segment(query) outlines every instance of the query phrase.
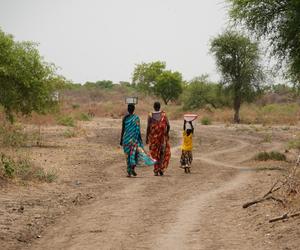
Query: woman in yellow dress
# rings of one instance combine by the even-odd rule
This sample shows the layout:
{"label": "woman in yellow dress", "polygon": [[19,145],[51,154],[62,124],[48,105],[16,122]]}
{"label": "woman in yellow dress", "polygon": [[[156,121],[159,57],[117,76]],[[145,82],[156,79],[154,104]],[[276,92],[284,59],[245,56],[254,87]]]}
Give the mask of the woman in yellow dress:
{"label": "woman in yellow dress", "polygon": [[190,173],[191,164],[193,159],[192,152],[192,139],[194,131],[194,129],[193,125],[191,121],[188,122],[188,125],[186,120],[184,120],[183,131],[183,142],[181,147],[182,151],[180,162],[181,164],[181,168],[184,168],[185,172],[186,173]]}

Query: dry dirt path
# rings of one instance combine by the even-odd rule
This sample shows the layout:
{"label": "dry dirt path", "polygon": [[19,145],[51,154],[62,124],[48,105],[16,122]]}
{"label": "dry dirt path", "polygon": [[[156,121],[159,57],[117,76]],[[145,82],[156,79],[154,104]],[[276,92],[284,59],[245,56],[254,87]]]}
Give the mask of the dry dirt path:
{"label": "dry dirt path", "polygon": [[[221,147],[209,152],[198,153],[196,148],[194,153],[195,157],[191,174],[187,175],[178,167],[180,152],[178,146],[174,147],[170,167],[165,176],[161,177],[154,177],[151,169],[145,167],[139,168],[137,178],[124,178],[124,162],[115,160],[113,164],[104,166],[107,179],[105,184],[110,188],[91,204],[82,206],[47,229],[41,237],[28,249],[75,249],[194,249],[240,249],[275,249],[266,241],[255,241],[256,232],[248,233],[241,219],[245,215],[241,208],[243,198],[243,190],[246,190],[249,184],[254,182],[253,172],[239,164],[253,155],[258,137],[241,138],[233,133],[227,135],[219,128],[212,127],[213,134],[208,130],[206,135],[202,135],[208,139],[216,138],[223,143]],[[180,127],[172,126],[178,131]]]}

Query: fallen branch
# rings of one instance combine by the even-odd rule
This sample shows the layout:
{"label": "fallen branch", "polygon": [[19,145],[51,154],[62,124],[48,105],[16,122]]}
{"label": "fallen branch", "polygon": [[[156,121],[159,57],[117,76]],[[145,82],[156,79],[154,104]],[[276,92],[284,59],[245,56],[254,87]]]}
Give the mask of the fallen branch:
{"label": "fallen branch", "polygon": [[283,183],[281,186],[277,187],[275,186],[281,181],[276,181],[278,182],[275,182],[271,188],[262,198],[254,200],[255,201],[248,202],[243,205],[243,208],[247,208],[255,204],[263,202],[263,201],[272,199],[276,201],[281,202],[283,205],[283,201],[275,198],[272,196],[268,196],[275,192],[279,190],[283,185]]}
{"label": "fallen branch", "polygon": [[273,193],[279,190],[283,185],[283,184],[280,186],[276,188],[274,187],[281,181],[276,181],[278,182],[275,182],[273,186],[271,188],[263,197],[264,198]]}
{"label": "fallen branch", "polygon": [[276,201],[284,205],[284,202],[280,199],[276,198],[272,196],[267,196],[269,197],[264,197],[260,199],[255,200],[250,202],[245,203],[243,206],[243,208],[247,208],[255,204],[263,202],[263,201],[272,200]]}
{"label": "fallen branch", "polygon": [[255,204],[260,203],[266,200],[266,198],[263,198],[249,202],[245,203],[243,206],[244,209],[249,207]]}
{"label": "fallen branch", "polygon": [[270,224],[271,223],[287,219],[292,218],[299,216],[300,216],[300,212],[298,213],[297,213],[289,215],[287,213],[279,217],[274,218],[269,220]]}

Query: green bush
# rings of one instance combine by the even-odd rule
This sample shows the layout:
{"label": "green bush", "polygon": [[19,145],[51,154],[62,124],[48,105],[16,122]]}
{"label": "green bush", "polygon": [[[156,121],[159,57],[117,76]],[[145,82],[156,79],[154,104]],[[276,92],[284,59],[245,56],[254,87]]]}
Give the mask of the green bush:
{"label": "green bush", "polygon": [[57,123],[60,125],[73,127],[75,126],[75,122],[73,118],[74,117],[66,116],[62,116],[57,119]]}
{"label": "green bush", "polygon": [[0,27],[0,53],[1,57],[0,98],[0,104],[4,109],[6,117],[12,124],[14,122],[15,114],[19,113],[23,115],[29,115],[34,111],[41,114],[51,110],[53,106],[57,105],[57,101],[53,97],[55,92],[64,81],[63,77],[56,75],[56,67],[52,64],[45,62],[38,49],[37,44],[29,41],[20,42],[15,40],[12,35],[4,33]]}
{"label": "green bush", "polygon": [[213,83],[208,80],[208,76],[204,75],[199,77],[195,78],[187,84],[182,95],[183,107],[184,110],[190,110],[202,108],[209,106],[214,108],[218,108],[226,106],[230,106],[231,102],[230,95],[226,91],[223,86],[216,83]]}
{"label": "green bush", "polygon": [[64,131],[63,136],[67,138],[71,138],[76,136],[76,134],[74,130],[66,129],[68,130]]}
{"label": "green bush", "polygon": [[3,154],[1,154],[1,163],[0,161],[2,168],[2,169],[4,172],[4,176],[11,178],[14,176],[15,170],[15,162],[11,159]]}
{"label": "green bush", "polygon": [[260,161],[265,161],[269,160],[269,154],[266,152],[260,152],[255,156],[255,160]]}
{"label": "green bush", "polygon": [[201,124],[204,125],[211,125],[211,123],[212,123],[210,118],[208,117],[203,117],[201,120]]}
{"label": "green bush", "polygon": [[271,153],[270,151],[270,159],[278,161],[286,161],[286,157],[285,155],[281,153],[276,151],[272,151]]}
{"label": "green bush", "polygon": [[77,119],[81,121],[91,121],[92,119],[91,115],[84,113],[80,113]]}
{"label": "green bush", "polygon": [[279,152],[275,151],[270,151],[272,152],[262,152],[258,153],[255,157],[255,160],[260,161],[266,161],[270,160],[281,161],[286,161],[286,156],[283,154]]}

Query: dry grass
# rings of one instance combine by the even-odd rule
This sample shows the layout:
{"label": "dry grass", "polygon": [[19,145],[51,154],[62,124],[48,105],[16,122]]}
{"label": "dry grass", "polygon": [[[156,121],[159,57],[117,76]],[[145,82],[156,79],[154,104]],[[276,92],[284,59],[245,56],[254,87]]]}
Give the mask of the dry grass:
{"label": "dry grass", "polygon": [[[142,118],[146,118],[148,113],[153,109],[152,106],[154,101],[157,101],[157,98],[144,95],[135,91],[121,86],[117,86],[110,90],[104,89],[95,89],[91,90],[87,89],[66,90],[61,96],[60,105],[60,109],[56,114],[40,115],[33,113],[32,116],[27,118],[19,117],[19,121],[26,123],[41,125],[52,125],[57,124],[57,117],[70,116],[75,120],[80,120],[83,114],[91,114],[97,117],[120,118],[126,113],[126,105],[124,101],[126,96],[139,96],[139,102],[136,108],[136,113]],[[279,104],[272,104],[261,106],[254,104],[243,104],[240,111],[241,123],[248,124],[259,124],[270,125],[279,124],[296,125],[300,117],[300,109],[297,103],[283,103]],[[169,119],[182,119],[184,112],[192,112],[198,114],[200,120],[205,116],[212,121],[229,124],[233,122],[233,110],[229,108],[215,109],[209,107],[204,109],[199,110],[183,111],[182,104],[171,103],[167,106],[161,102],[163,110],[167,112]],[[0,110],[0,116],[3,116],[3,111]]]}
{"label": "dry grass", "polygon": [[24,156],[17,155],[13,153],[8,154],[0,153],[0,177],[3,179],[9,179],[17,181],[32,181],[36,180],[49,183],[54,181],[57,177],[57,173],[53,171],[47,172],[42,168],[32,163],[29,159]]}

